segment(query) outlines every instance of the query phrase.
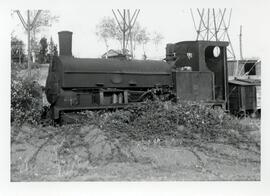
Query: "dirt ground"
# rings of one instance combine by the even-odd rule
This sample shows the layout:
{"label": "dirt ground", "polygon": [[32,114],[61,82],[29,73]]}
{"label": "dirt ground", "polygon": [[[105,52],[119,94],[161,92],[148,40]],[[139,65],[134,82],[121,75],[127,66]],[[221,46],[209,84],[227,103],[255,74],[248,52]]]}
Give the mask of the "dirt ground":
{"label": "dirt ground", "polygon": [[[35,128],[25,125],[21,127],[16,127],[12,126],[12,131],[17,131],[17,135],[12,139],[11,148],[11,181],[15,182],[20,181],[184,181],[205,181],[209,180],[214,181],[256,181],[260,180],[260,152],[255,149],[246,149],[245,146],[234,146],[220,142],[212,143],[204,143],[197,146],[190,146],[182,145],[180,141],[171,140],[161,144],[160,141],[150,142],[145,141],[135,142],[130,142],[128,145],[122,146],[115,141],[115,143],[109,143],[104,136],[101,130],[90,126],[84,126],[74,129],[72,133],[58,132],[55,127],[43,127]],[[260,141],[260,124],[258,119],[256,122],[243,122],[246,123],[251,123],[255,130],[248,133],[257,140]]]}

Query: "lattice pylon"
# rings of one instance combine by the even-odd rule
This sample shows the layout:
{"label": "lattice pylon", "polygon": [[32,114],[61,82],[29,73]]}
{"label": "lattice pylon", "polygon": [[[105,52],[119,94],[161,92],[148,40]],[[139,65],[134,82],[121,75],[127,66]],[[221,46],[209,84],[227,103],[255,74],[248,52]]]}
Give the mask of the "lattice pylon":
{"label": "lattice pylon", "polygon": [[123,9],[122,13],[118,8],[116,13],[113,9],[112,11],[119,28],[123,35],[122,46],[122,50],[123,54],[125,54],[129,44],[130,48],[130,50],[132,58],[133,58],[133,51],[132,34],[132,28],[133,28],[135,24],[140,11],[139,9],[135,9],[135,10],[132,14],[131,11],[128,9]]}
{"label": "lattice pylon", "polygon": [[28,70],[31,70],[30,62],[31,60],[31,47],[30,38],[30,34],[35,25],[38,18],[42,10],[38,10],[34,17],[33,21],[31,23],[30,20],[30,10],[27,10],[27,23],[24,19],[21,14],[19,10],[15,10],[15,11],[17,14],[23,26],[27,32],[28,42]]}
{"label": "lattice pylon", "polygon": [[[196,30],[196,40],[217,41],[225,41],[229,42],[229,46],[227,47],[228,57],[229,58],[235,59],[236,58],[229,34],[228,30],[230,26],[232,12],[231,8],[228,14],[226,7],[222,11],[222,9],[207,8],[207,9],[204,8],[200,10],[198,8],[194,11],[198,14],[194,14],[192,9],[190,9],[191,14],[195,30]],[[196,25],[196,20],[200,23]]]}

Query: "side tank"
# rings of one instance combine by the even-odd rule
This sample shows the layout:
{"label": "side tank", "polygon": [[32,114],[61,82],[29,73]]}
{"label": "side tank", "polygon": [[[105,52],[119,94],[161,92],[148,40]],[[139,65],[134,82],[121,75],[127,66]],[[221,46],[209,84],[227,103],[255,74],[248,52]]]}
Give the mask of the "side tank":
{"label": "side tank", "polygon": [[54,112],[53,117],[55,119],[59,117],[59,111],[68,110],[90,109],[96,107],[109,106],[127,103],[137,100],[136,95],[140,96],[143,92],[156,87],[172,88],[172,81],[171,72],[172,66],[165,62],[148,60],[143,61],[139,60],[113,59],[74,58],[71,51],[72,39],[72,32],[64,31],[63,32],[59,32],[60,56],[54,57],[50,66],[46,84],[46,92],[47,100],[49,101]]}

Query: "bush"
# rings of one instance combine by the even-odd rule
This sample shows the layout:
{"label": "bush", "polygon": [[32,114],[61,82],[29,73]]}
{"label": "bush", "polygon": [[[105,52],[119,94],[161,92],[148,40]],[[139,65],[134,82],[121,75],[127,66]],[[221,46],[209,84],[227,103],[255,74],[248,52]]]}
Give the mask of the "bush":
{"label": "bush", "polygon": [[20,124],[27,123],[35,124],[39,122],[42,110],[42,94],[41,87],[35,80],[36,76],[25,76],[27,77],[17,76],[19,75],[14,73],[12,74],[11,83],[11,122]]}
{"label": "bush", "polygon": [[[102,115],[98,124],[101,128],[108,130],[110,133],[114,132],[117,137],[120,137],[119,134],[123,134],[128,135],[129,139],[138,140],[153,140],[157,138],[162,139],[166,137],[177,137],[181,136],[190,137],[197,133],[204,133],[205,136],[207,131],[209,131],[210,125],[211,123],[216,125],[220,122],[218,118],[214,118],[209,116],[211,109],[206,106],[199,105],[195,105],[190,103],[181,103],[173,105],[173,104],[169,102],[151,101],[146,102],[127,107],[125,110],[119,110],[115,112],[110,113],[106,113]],[[185,132],[179,130],[179,126],[185,126]]]}
{"label": "bush", "polygon": [[181,143],[186,145],[193,144],[199,145],[203,142],[221,142],[238,146],[241,143],[246,143],[248,139],[251,145],[253,141],[252,138],[247,138],[245,133],[248,128],[247,126],[241,125],[240,121],[234,117],[226,113],[221,109],[214,109],[210,106],[201,103],[187,102],[179,102],[176,104],[170,102],[152,101],[146,101],[148,102],[141,103],[131,106],[129,106],[123,110],[118,110],[114,112],[107,112],[97,116],[97,113],[91,112],[87,118],[90,119],[87,123],[94,124],[103,130],[109,139],[117,139],[121,142],[127,144],[131,141],[148,141],[153,142],[157,141],[166,142],[166,139],[174,139],[181,140]]}
{"label": "bush", "polygon": [[26,57],[24,49],[25,45],[22,40],[19,40],[19,39],[15,37],[11,37],[11,61],[15,62],[20,63],[25,61],[25,57]]}
{"label": "bush", "polygon": [[11,71],[13,72],[17,72],[22,70],[27,69],[27,64],[25,61],[24,63],[20,63],[12,62],[11,65]]}

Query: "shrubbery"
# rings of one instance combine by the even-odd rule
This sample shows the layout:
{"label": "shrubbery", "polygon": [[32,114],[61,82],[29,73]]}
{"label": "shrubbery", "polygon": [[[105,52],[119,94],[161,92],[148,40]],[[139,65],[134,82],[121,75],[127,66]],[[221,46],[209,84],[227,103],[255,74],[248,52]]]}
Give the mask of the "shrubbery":
{"label": "shrubbery", "polygon": [[41,114],[42,110],[42,95],[41,86],[36,82],[35,81],[36,76],[19,76],[17,72],[13,73],[12,72],[11,85],[11,122],[21,124],[26,123],[37,124],[40,119]]}
{"label": "shrubbery", "polygon": [[13,73],[16,72],[26,69],[27,69],[27,65],[28,67],[27,62],[21,63],[14,62],[12,63],[11,64],[11,69]]}
{"label": "shrubbery", "polygon": [[94,124],[104,131],[109,139],[117,139],[124,143],[128,143],[133,140],[138,141],[149,141],[151,142],[158,141],[162,142],[173,138],[181,141],[187,144],[193,143],[200,144],[200,142],[220,142],[237,145],[248,141],[252,145],[252,138],[247,138],[246,134],[249,128],[248,126],[241,125],[238,119],[226,113],[221,109],[214,109],[210,106],[204,104],[191,102],[182,102],[175,104],[170,102],[152,101],[146,102],[127,107],[123,110],[119,110],[112,112],[107,112],[99,115],[94,112],[84,112],[87,116],[85,123]]}

